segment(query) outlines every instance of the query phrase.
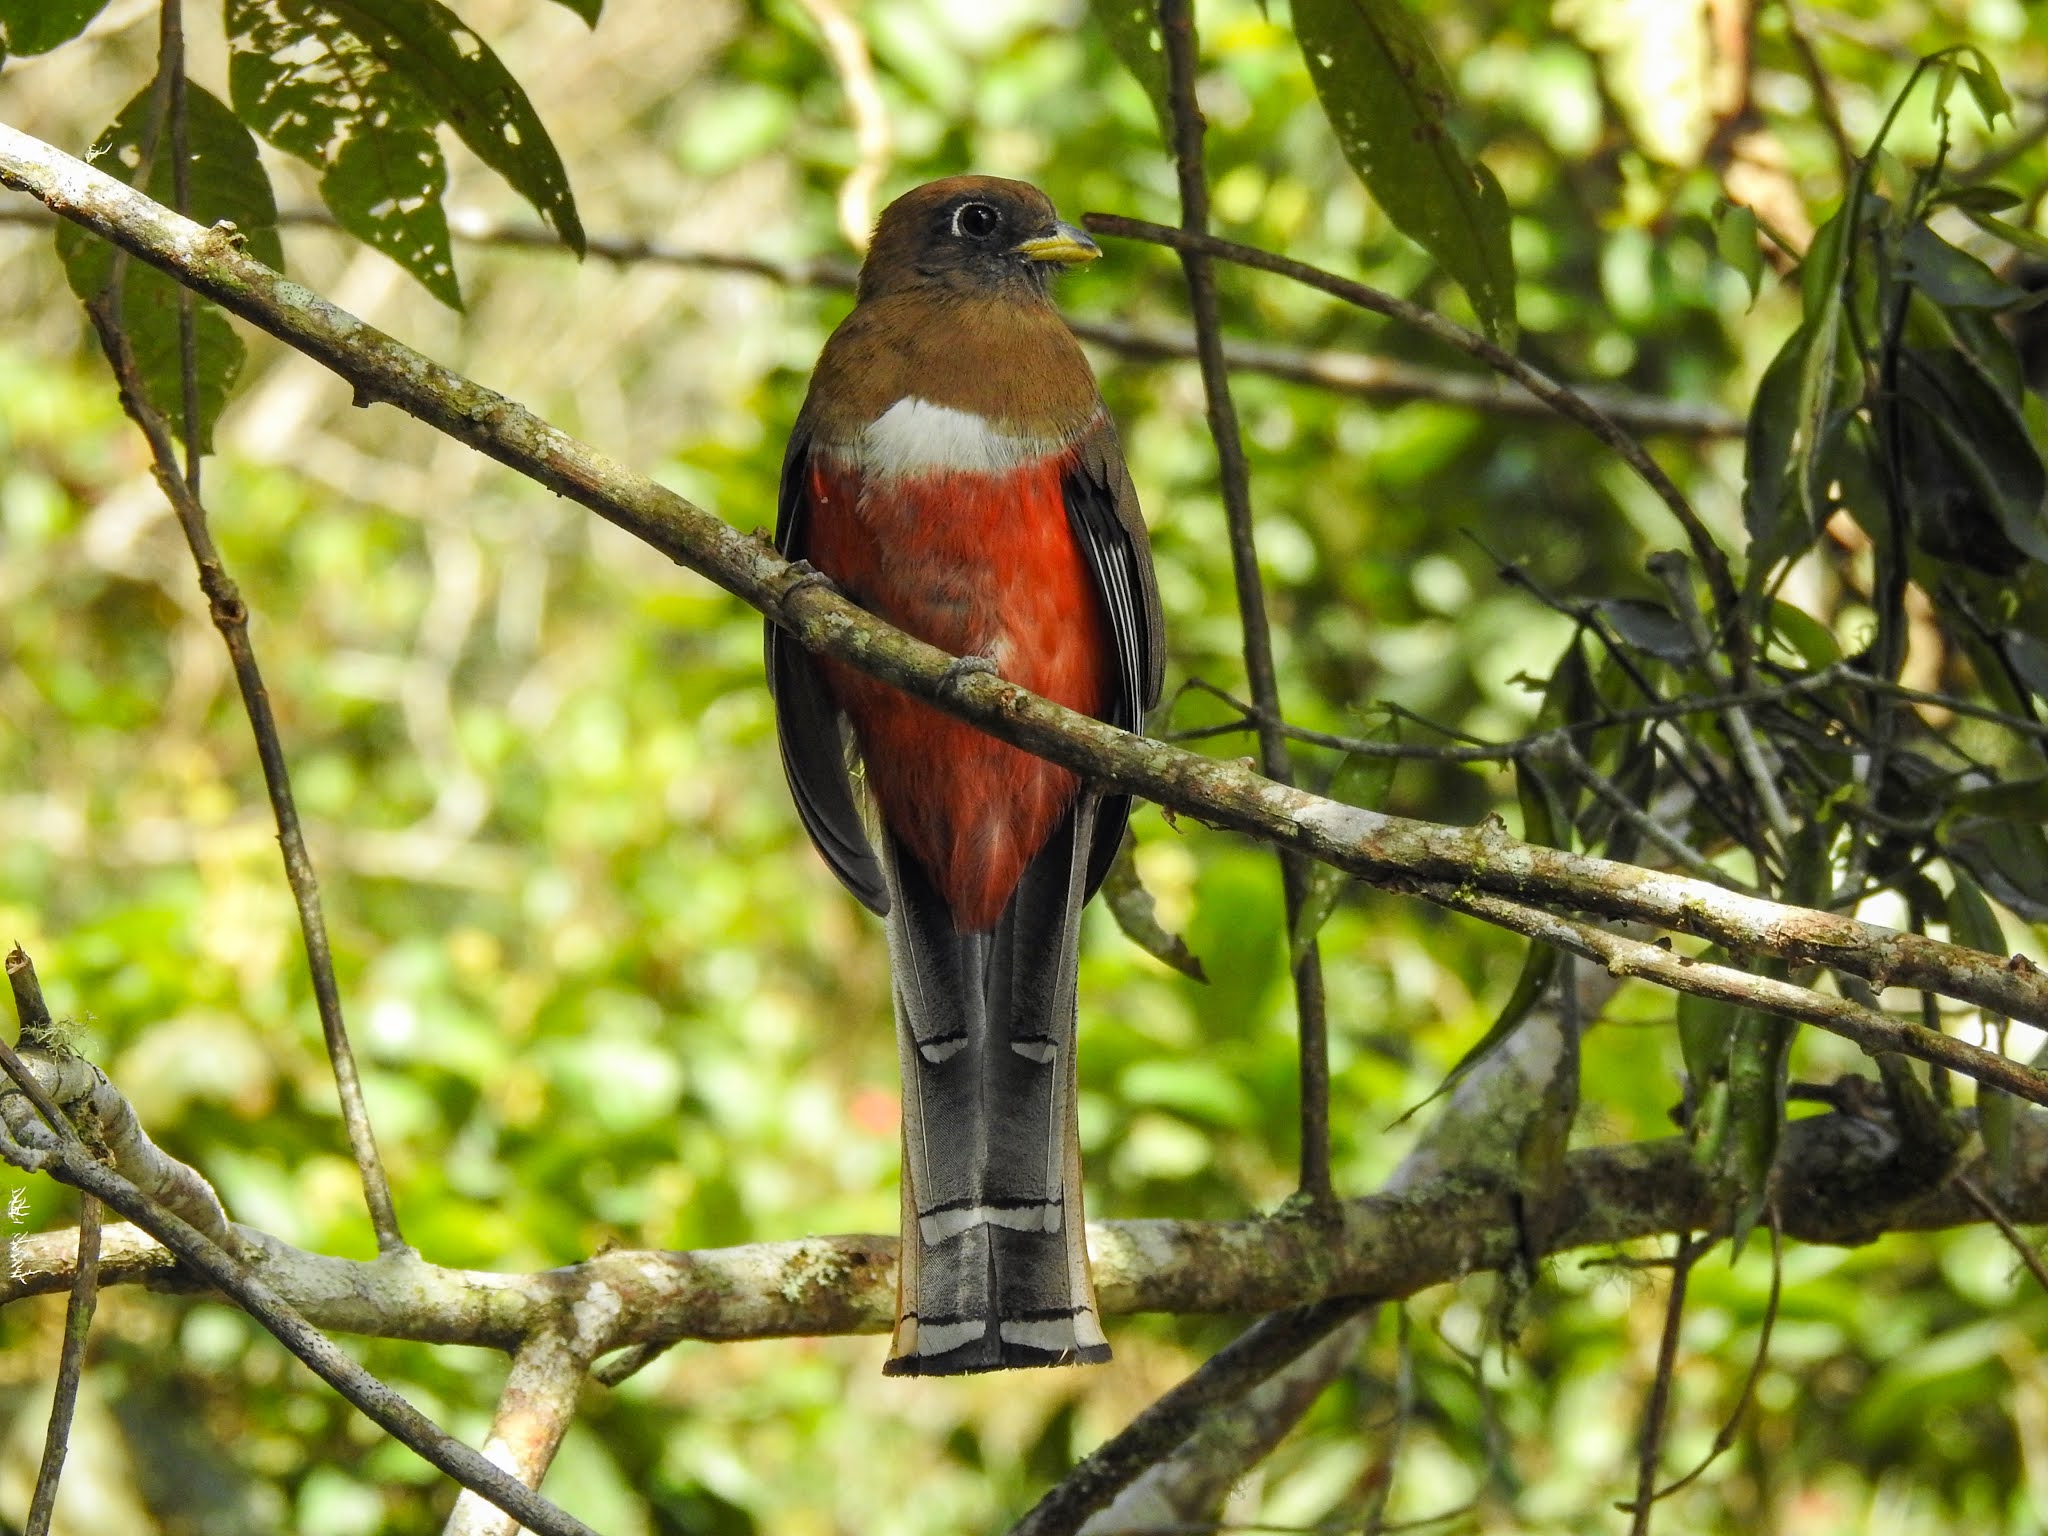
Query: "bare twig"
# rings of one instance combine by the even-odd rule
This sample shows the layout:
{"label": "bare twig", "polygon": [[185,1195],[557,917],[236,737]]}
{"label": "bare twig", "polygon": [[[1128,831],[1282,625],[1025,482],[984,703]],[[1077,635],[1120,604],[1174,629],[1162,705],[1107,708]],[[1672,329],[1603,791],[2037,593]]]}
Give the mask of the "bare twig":
{"label": "bare twig", "polygon": [[[1184,248],[1180,253],[1188,289],[1226,517],[1248,686],[1258,711],[1257,730],[1261,768],[1276,783],[1293,784],[1293,771],[1284,734],[1271,723],[1282,717],[1263,582],[1258,560],[1246,462],[1221,339],[1221,321],[1213,271],[1205,254]],[[1296,991],[1300,1090],[1300,1190],[1312,1203],[1330,1200],[1327,1017],[1320,949],[1312,935],[1298,947],[1292,975]],[[1208,198],[1203,143],[1205,124],[1196,98],[1197,46],[1191,0],[1161,0],[1159,11],[1169,72],[1169,104],[1174,127],[1174,149],[1184,228],[1198,236],[1207,232]],[[1279,853],[1287,934],[1294,942],[1311,886],[1309,862],[1284,849]]]}
{"label": "bare twig", "polygon": [[1683,990],[1813,1024],[1849,1040],[1873,1055],[1892,1052],[1940,1065],[2048,1107],[2048,1072],[1922,1025],[1895,1019],[1846,999],[1684,955],[1554,913],[1444,882],[1409,882],[1404,888],[1446,907],[1473,915],[1604,965],[1613,975],[1645,978]]}
{"label": "bare twig", "polygon": [[1954,1182],[1985,1217],[1995,1225],[2035,1280],[2044,1290],[2048,1292],[2048,1266],[2037,1247],[2020,1232],[2000,1202],[1966,1173],[1957,1173]]}
{"label": "bare twig", "polygon": [[298,911],[311,982],[335,1080],[342,1116],[380,1251],[405,1250],[387,1177],[379,1156],[341,1006],[315,871],[306,846],[275,717],[249,635],[248,611],[213,542],[204,507],[190,488],[196,475],[197,454],[189,458],[190,473],[181,477],[176,449],[163,420],[146,399],[119,316],[118,289],[91,300],[86,307],[119,386],[123,407],[148,441],[157,482],[172,505],[196,565],[212,619],[227,648],[252,732],[277,827],[286,875]]}
{"label": "bare twig", "polygon": [[90,1195],[83,1195],[81,1205],[76,1268],[67,1309],[57,1377],[37,1478],[23,1528],[24,1536],[47,1536],[54,1511],[83,1369],[85,1351],[97,1300],[101,1227],[100,1203]]}
{"label": "bare twig", "polygon": [[53,1023],[31,959],[18,944],[10,949],[4,964],[18,1017],[20,1042],[23,1048],[44,1048],[51,1043]]}
{"label": "bare twig", "polygon": [[1647,1536],[1655,1500],[1654,1493],[1672,1381],[1675,1372],[1681,1320],[1690,1271],[1699,1256],[1710,1246],[1710,1240],[1695,1241],[1691,1233],[1681,1233],[1672,1265],[1672,1275],[1654,1375],[1639,1442],[1636,1497],[1633,1505],[1631,1536]]}
{"label": "bare twig", "polygon": [[[483,1454],[531,1488],[538,1488],[575,1415],[589,1360],[579,1352],[575,1338],[560,1330],[549,1328],[534,1333],[515,1353]],[[518,1521],[467,1489],[458,1497],[443,1536],[516,1536]]]}
{"label": "bare twig", "polygon": [[1264,1317],[1142,1412],[1126,1428],[1088,1456],[1011,1528],[1009,1536],[1074,1536],[1091,1513],[1107,1504],[1118,1491],[1187,1438],[1217,1404],[1233,1401],[1372,1303],[1365,1298],[1336,1298]]}
{"label": "bare twig", "polygon": [[892,155],[892,130],[866,41],[855,21],[836,0],[797,0],[817,26],[843,90],[854,129],[858,158],[841,186],[837,205],[842,233],[856,250],[865,250],[875,219],[875,197]]}
{"label": "bare twig", "polygon": [[1283,276],[1370,311],[1404,322],[1481,361],[1517,383],[1560,414],[1582,426],[1617,453],[1673,513],[1704,570],[1715,601],[1717,623],[1727,627],[1732,621],[1739,599],[1724,551],[1672,480],[1632,435],[1575,389],[1553,379],[1487,339],[1423,307],[1290,258],[1186,229],[1178,229],[1113,214],[1089,213],[1084,220],[1094,232],[1167,246],[1181,253],[1207,256]]}
{"label": "bare twig", "polygon": [[[1742,1423],[1770,1357],[1770,1345],[1781,1303],[1783,1272],[1783,1232],[1774,1207],[1768,1212],[1771,1238],[1771,1280],[1756,1350],[1730,1413],[1718,1431],[1708,1451],[1692,1469],[1652,1494],[1652,1502],[1664,1500],[1698,1480],[1721,1455],[1734,1446]],[[1637,1508],[1635,1500],[1621,1502],[1617,1508],[1633,1514]]]}

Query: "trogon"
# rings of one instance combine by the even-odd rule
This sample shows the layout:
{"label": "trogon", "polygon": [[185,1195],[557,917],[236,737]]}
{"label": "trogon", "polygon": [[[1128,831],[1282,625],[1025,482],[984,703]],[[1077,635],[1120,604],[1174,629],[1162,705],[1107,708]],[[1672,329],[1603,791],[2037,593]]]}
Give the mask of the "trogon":
{"label": "trogon", "polygon": [[[935,1375],[1107,1360],[1084,1241],[1076,1108],[1077,949],[1080,914],[1119,848],[1130,803],[855,670],[809,654],[770,624],[766,658],[788,786],[811,838],[840,881],[887,922],[903,1094],[902,1238],[897,1319],[887,1373]],[[965,175],[919,186],[884,209],[860,273],[855,306],[826,343],[785,454],[776,542],[873,614],[961,659],[1071,708],[1135,732],[1158,697],[1163,663],[1160,609],[1145,530],[1115,431],[1084,355],[1050,299],[1050,276],[1100,253],[1034,186]]]}

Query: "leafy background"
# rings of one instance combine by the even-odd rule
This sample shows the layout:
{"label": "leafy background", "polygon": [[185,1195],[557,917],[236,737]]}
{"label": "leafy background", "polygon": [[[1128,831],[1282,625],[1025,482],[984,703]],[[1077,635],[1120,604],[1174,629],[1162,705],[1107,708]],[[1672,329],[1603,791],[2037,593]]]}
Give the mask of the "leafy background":
{"label": "leafy background", "polygon": [[[895,1225],[895,1074],[881,937],[806,849],[777,774],[753,614],[634,543],[246,333],[249,360],[207,472],[217,538],[248,599],[308,818],[347,1003],[409,1238],[439,1263],[537,1268],[617,1243],[686,1247]],[[57,1005],[166,1145],[211,1174],[237,1218],[315,1249],[370,1254],[248,733],[184,553],[38,227],[0,230],[0,935],[32,950]],[[1428,25],[1511,212],[1522,350],[1571,378],[1743,411],[1801,313],[1798,289],[1765,272],[1759,295],[1717,253],[1716,196],[1755,204],[1801,248],[1842,190],[1833,150],[1773,6],[1760,15],[1757,143],[1707,170],[1713,61],[1687,61],[1656,5],[1472,0]],[[1239,380],[1286,697],[1302,723],[1349,729],[1381,698],[1492,737],[1527,729],[1571,625],[1495,574],[1495,554],[1562,594],[1653,596],[1642,556],[1675,540],[1662,511],[1574,429],[1419,402],[1386,408],[1252,377]],[[1229,1319],[1120,1321],[1111,1368],[949,1384],[884,1381],[874,1338],[684,1347],[615,1394],[593,1390],[546,1491],[606,1532],[954,1532],[995,1526],[1234,1331]],[[2048,1519],[2048,1308],[1994,1232],[1790,1251],[1773,1357],[1736,1450],[1663,1515],[1674,1529],[1828,1531],[2026,1529]],[[375,252],[303,224],[284,231],[294,276],[746,526],[768,523],[782,438],[841,295],[733,276],[457,244],[458,315]],[[592,33],[565,7],[471,0],[462,12],[527,90],[561,153],[585,227],[770,258],[840,253],[832,200],[856,152],[831,64],[796,6],[614,0]],[[1261,849],[1146,811],[1137,821],[1143,877],[1214,979],[1198,987],[1136,952],[1094,911],[1084,965],[1083,1129],[1092,1216],[1235,1216],[1292,1188],[1295,1049],[1274,863]],[[450,1492],[222,1307],[120,1291],[105,1296],[63,1517],[70,1531],[430,1531]],[[1488,1348],[1489,1281],[1441,1289],[1409,1307],[1415,1405],[1392,1476],[1391,1519],[1476,1504],[1466,1523],[1540,1530],[1617,1527],[1663,1306],[1655,1278],[1569,1259],[1548,1271],[1512,1349]],[[1078,5],[878,0],[859,9],[897,141],[889,189],[970,166],[1038,180],[1063,207],[1176,215],[1153,109]],[[1523,958],[1510,938],[1388,896],[1352,895],[1327,925],[1338,1185],[1377,1188],[1413,1138],[1390,1122],[1435,1086],[1502,1008]],[[1283,4],[1204,0],[1205,92],[1218,226],[1468,316],[1464,297],[1366,198],[1320,110]],[[1220,506],[1193,368],[1097,356],[1152,522],[1178,680],[1238,678]],[[1866,143],[1918,54],[1965,40],[1985,48],[2038,122],[2048,19],[2013,0],[1885,2],[1807,10],[1853,140]],[[1387,1318],[1368,1350],[1232,1504],[1232,1517],[1298,1525],[1342,1516],[1379,1477],[1400,1352]],[[6,64],[0,118],[81,153],[154,73],[153,10],[117,2],[80,42]],[[1769,1256],[1760,1242],[1694,1275],[1670,1465],[1704,1452],[1756,1348]],[[1665,1135],[1680,1062],[1668,995],[1625,988],[1587,1040],[1582,1140]],[[21,1508],[40,1438],[61,1302],[0,1315],[0,1507]],[[1225,273],[1233,332],[1443,363],[1414,337],[1279,285]],[[460,1434],[480,1437],[504,1366],[488,1353],[369,1343],[361,1357]],[[1121,247],[1063,291],[1075,315],[1180,323],[1178,274],[1162,253]],[[1664,442],[1660,455],[1728,544],[1742,542],[1742,442]],[[1509,774],[1404,766],[1392,807],[1452,821],[1517,812]],[[522,199],[445,133],[450,207],[527,219]],[[1869,622],[1849,587],[1818,565],[1787,592],[1850,645]],[[194,81],[231,98],[218,12],[190,13]],[[318,208],[319,178],[266,147],[282,207]],[[1801,1037],[1793,1071],[1821,1079],[1852,1064],[1830,1041]],[[22,1187],[23,1231],[70,1219],[47,1185]],[[1912,111],[1891,143],[1909,161],[1933,153],[1933,130]],[[2048,184],[2038,139],[2002,180]],[[1164,724],[1215,719],[1189,699]],[[1965,113],[1956,155],[1984,148]]]}

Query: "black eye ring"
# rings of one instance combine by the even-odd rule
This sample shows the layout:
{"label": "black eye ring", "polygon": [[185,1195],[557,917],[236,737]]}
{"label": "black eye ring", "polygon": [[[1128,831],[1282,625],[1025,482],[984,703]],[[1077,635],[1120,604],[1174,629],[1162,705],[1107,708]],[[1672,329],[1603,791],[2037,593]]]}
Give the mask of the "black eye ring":
{"label": "black eye ring", "polygon": [[1000,213],[991,205],[980,202],[967,202],[956,208],[952,220],[952,231],[956,236],[983,241],[995,234],[1001,223]]}

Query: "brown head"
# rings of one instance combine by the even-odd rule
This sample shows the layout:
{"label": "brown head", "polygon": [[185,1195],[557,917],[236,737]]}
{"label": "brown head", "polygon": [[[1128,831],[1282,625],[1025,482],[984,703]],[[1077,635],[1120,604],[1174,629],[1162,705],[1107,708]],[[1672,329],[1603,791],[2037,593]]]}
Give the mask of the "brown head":
{"label": "brown head", "polygon": [[1101,251],[1083,231],[1060,220],[1048,196],[1027,183],[997,177],[962,175],[928,183],[897,198],[882,212],[859,277],[858,298],[865,300],[924,287],[973,294],[1012,293],[1024,298],[1043,299],[1053,271],[1095,259]]}

